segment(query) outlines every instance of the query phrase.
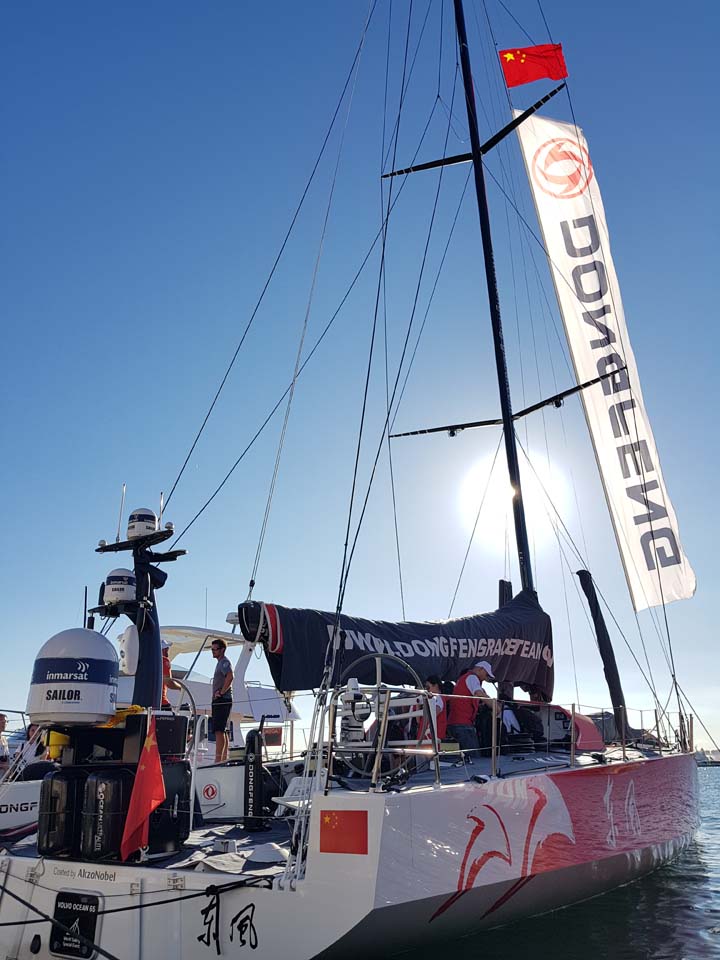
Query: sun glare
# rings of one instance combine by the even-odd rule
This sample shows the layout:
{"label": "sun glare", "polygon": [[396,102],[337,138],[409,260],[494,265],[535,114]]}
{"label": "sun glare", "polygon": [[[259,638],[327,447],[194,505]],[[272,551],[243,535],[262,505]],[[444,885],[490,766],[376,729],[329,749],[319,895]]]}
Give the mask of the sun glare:
{"label": "sun glare", "polygon": [[[458,497],[459,520],[469,537],[480,511],[473,547],[494,555],[503,555],[508,537],[514,551],[513,490],[508,478],[504,458],[500,453],[491,476],[492,457],[483,458],[472,465],[461,481]],[[556,510],[567,523],[568,486],[564,476],[556,469],[536,462],[534,473],[528,466],[522,471],[521,478],[530,545],[538,551],[556,540],[552,523],[557,523]],[[547,498],[551,498],[554,509]]]}

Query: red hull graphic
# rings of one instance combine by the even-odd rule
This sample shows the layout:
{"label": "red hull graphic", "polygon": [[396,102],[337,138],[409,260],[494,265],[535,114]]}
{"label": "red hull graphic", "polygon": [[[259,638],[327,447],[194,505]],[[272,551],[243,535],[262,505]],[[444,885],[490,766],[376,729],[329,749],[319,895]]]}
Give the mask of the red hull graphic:
{"label": "red hull graphic", "polygon": [[487,802],[480,802],[466,814],[470,830],[458,876],[457,891],[442,904],[430,920],[439,917],[476,885],[514,879],[514,883],[484,912],[484,917],[501,907],[535,876],[545,872],[575,866],[668,843],[691,834],[697,825],[697,777],[693,756],[683,755],[627,763],[607,764],[494,784]]}

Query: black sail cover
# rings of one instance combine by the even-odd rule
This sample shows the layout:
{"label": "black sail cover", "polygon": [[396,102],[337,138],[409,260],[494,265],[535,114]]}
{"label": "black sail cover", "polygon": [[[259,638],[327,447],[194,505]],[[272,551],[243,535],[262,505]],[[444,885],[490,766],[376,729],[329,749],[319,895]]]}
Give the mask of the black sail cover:
{"label": "black sail cover", "polygon": [[[554,683],[552,629],[550,618],[540,606],[533,591],[523,590],[496,612],[437,622],[392,622],[368,620],[341,615],[338,664],[338,671],[343,672],[355,661],[369,653],[388,653],[403,658],[423,679],[434,674],[445,680],[456,680],[462,672],[481,660],[490,662],[495,679],[531,687],[542,699],[551,700]],[[311,689],[320,686],[329,641],[333,633],[335,615],[327,612],[291,608],[254,601],[240,604],[238,609],[240,626],[245,639],[263,643],[274,682],[280,692]],[[386,661],[382,675],[386,682],[408,684],[407,671]],[[375,683],[375,664],[369,660],[360,666],[356,675],[361,683]]]}

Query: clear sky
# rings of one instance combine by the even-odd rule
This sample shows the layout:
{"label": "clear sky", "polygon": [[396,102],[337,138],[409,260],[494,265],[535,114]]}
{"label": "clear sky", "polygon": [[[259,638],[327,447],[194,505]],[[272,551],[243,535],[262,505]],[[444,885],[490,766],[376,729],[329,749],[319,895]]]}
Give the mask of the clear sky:
{"label": "clear sky", "polygon": [[[317,155],[354,55],[368,9],[365,3],[152,2],[47,4],[28,1],[0,8],[4,147],[0,156],[4,197],[1,261],[3,299],[2,486],[4,548],[0,560],[5,629],[0,672],[0,707],[23,708],[34,654],[51,633],[81,623],[84,584],[92,595],[112,564],[92,552],[99,538],[115,537],[121,483],[128,482],[128,507],[157,506],[161,489],[167,495],[252,312]],[[627,317],[646,402],[685,548],[698,576],[697,596],[667,608],[678,676],[699,715],[720,738],[716,667],[717,526],[713,491],[718,470],[717,183],[717,5],[708,1],[585,4],[557,0],[543,5],[553,40],[564,44],[574,115],[586,134],[603,195]],[[254,597],[324,610],[335,606],[378,272],[376,254],[298,384]],[[205,502],[280,397],[292,374],[339,142],[334,135],[270,289],[166,515],[180,531]],[[447,617],[467,543],[474,504],[500,437],[492,430],[395,441],[393,448],[406,618]],[[400,429],[497,416],[498,409],[474,198],[467,194],[395,425]],[[283,419],[272,420],[216,500],[182,540],[190,555],[175,566],[159,599],[163,622],[199,624],[219,626],[247,590]],[[381,0],[374,14],[356,84],[308,327],[305,355],[336,309],[378,230],[388,2]],[[640,625],[659,691],[667,696],[668,676],[651,616],[632,614],[577,398],[521,427],[521,438],[539,467],[551,460],[555,501],[627,636],[641,656]],[[492,179],[489,188],[515,407],[525,406],[572,383],[545,264]],[[556,700],[598,706],[609,702],[587,620],[553,537],[542,534],[542,503],[530,511],[540,600],[555,622]],[[396,159],[402,167],[411,160],[432,107],[436,105],[420,161],[441,155],[455,67],[449,3],[433,0],[403,111]],[[382,457],[351,574],[344,609],[369,618],[402,619],[386,455]],[[391,222],[387,266],[388,366],[397,367],[439,175],[430,172],[409,179]],[[456,615],[494,609],[506,535],[497,500],[486,508],[455,604]],[[467,15],[484,136],[509,119],[483,5],[469,2]],[[535,0],[487,1],[487,14],[499,48],[549,41]],[[418,330],[467,173],[460,166],[446,171],[414,328]],[[384,418],[382,341],[373,372],[360,486],[363,491]],[[514,141],[488,159],[488,168],[512,193],[526,218],[533,216]],[[394,1],[387,129],[396,115],[408,2]],[[621,637],[614,636],[629,705],[650,708],[651,699]],[[447,152],[467,151],[466,125],[457,99]],[[513,103],[523,108],[551,87],[541,82],[513,92]],[[429,4],[415,2],[410,34],[414,51]],[[564,93],[545,109],[547,116],[571,119]],[[251,676],[267,675],[256,661]]]}

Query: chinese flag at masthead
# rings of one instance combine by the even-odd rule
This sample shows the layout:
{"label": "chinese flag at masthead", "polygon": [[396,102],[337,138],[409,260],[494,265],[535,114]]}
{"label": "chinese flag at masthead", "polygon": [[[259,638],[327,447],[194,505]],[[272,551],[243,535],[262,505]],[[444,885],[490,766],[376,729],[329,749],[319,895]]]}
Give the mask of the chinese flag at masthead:
{"label": "chinese flag at masthead", "polygon": [[544,78],[558,80],[567,77],[568,73],[560,44],[547,44],[532,47],[509,49],[498,51],[507,86],[513,87]]}
{"label": "chinese flag at masthead", "polygon": [[121,859],[125,861],[135,851],[148,844],[149,830],[149,819],[154,810],[165,800],[166,794],[155,728],[155,717],[152,715],[142,750],[133,787],[121,843]]}
{"label": "chinese flag at masthead", "polygon": [[319,848],[321,853],[352,854],[366,855],[368,851],[368,814],[366,810],[330,810],[326,809],[320,811],[320,829]]}

